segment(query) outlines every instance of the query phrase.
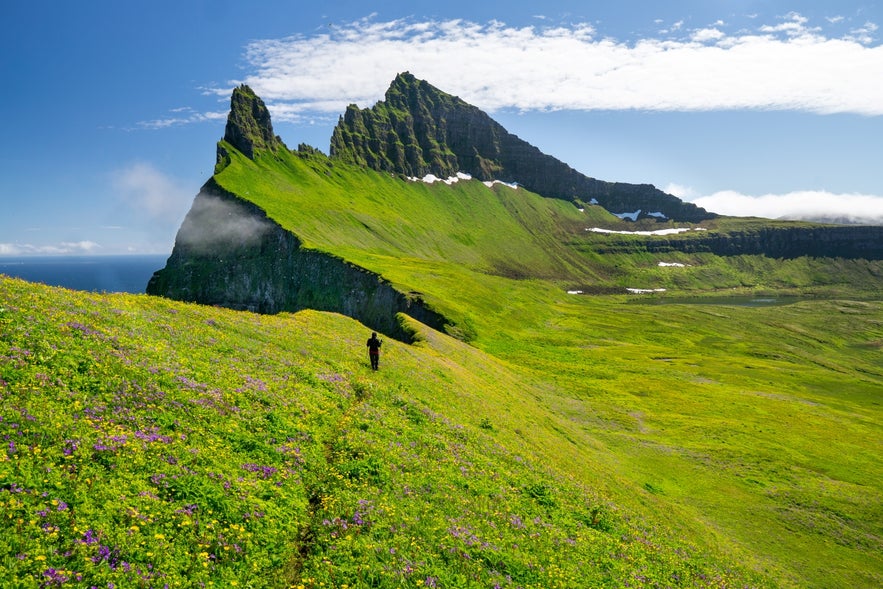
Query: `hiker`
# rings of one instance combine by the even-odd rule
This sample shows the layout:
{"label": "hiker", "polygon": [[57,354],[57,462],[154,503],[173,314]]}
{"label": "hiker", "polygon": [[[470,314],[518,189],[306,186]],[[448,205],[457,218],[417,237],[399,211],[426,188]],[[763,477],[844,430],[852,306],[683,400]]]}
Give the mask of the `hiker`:
{"label": "hiker", "polygon": [[377,332],[372,332],[371,336],[367,341],[367,345],[370,362],[373,370],[378,370],[380,349],[382,342],[377,336]]}

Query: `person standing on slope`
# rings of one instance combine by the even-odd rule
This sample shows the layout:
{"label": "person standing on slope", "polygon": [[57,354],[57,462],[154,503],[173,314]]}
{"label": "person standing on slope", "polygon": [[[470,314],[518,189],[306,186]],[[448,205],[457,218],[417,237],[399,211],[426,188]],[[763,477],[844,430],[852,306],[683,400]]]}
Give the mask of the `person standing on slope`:
{"label": "person standing on slope", "polygon": [[377,338],[376,332],[372,332],[371,336],[367,341],[367,347],[372,369],[376,371],[379,366],[379,358],[382,341]]}

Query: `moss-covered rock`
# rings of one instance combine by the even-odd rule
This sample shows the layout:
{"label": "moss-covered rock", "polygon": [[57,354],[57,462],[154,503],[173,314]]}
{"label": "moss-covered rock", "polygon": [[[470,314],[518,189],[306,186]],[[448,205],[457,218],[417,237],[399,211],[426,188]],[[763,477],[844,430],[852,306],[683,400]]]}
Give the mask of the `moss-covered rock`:
{"label": "moss-covered rock", "polygon": [[[231,106],[225,130],[224,140],[251,159],[262,150],[271,152],[286,148],[281,139],[274,134],[270,114],[263,100],[255,94],[249,86],[243,84],[233,90],[231,98]],[[226,160],[226,153],[222,154],[219,148],[218,155],[218,165]]]}
{"label": "moss-covered rock", "polygon": [[365,110],[350,104],[333,132],[330,149],[331,156],[355,164],[412,177],[433,174],[443,179],[463,171],[481,180],[499,180],[519,184],[543,196],[583,202],[596,201],[613,213],[637,213],[643,219],[656,212],[672,220],[696,222],[717,216],[662,191],[651,185],[601,181],[584,175],[512,134],[480,109],[421,80],[406,72],[398,75],[387,91],[384,100]]}

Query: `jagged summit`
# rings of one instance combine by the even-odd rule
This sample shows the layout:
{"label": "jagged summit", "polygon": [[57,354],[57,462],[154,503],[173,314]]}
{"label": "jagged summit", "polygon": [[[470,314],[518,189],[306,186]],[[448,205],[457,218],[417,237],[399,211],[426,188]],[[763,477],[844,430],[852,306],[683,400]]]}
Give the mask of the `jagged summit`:
{"label": "jagged summit", "polygon": [[658,213],[675,220],[696,222],[717,216],[646,184],[641,185],[603,181],[588,177],[509,132],[480,109],[405,72],[396,76],[386,93],[384,100],[365,110],[350,104],[333,132],[330,149],[332,157],[378,170],[419,177],[429,174],[445,178],[463,171],[481,180],[498,180],[517,183],[532,191],[544,196],[588,203],[593,199],[613,213],[627,213],[645,217]]}
{"label": "jagged summit", "polygon": [[[231,98],[231,106],[227,121],[223,140],[253,160],[257,150],[275,151],[285,146],[281,139],[274,134],[269,111],[263,101],[249,86],[243,84],[233,90]],[[223,147],[219,145],[218,152],[218,160],[219,164],[226,156]]]}
{"label": "jagged summit", "polygon": [[[409,177],[425,177],[428,173],[444,179],[463,172],[483,181],[495,180],[519,184],[539,195],[582,203],[597,203],[613,213],[634,218],[662,218],[693,223],[718,216],[648,185],[601,181],[587,176],[509,132],[482,110],[417,78],[408,71],[396,76],[381,101],[370,108],[362,109],[350,104],[333,131],[330,147],[330,158]],[[253,159],[261,152],[275,152],[288,149],[274,133],[269,111],[264,103],[249,86],[244,84],[234,89],[223,141],[218,143],[216,173],[229,163],[228,146]]]}

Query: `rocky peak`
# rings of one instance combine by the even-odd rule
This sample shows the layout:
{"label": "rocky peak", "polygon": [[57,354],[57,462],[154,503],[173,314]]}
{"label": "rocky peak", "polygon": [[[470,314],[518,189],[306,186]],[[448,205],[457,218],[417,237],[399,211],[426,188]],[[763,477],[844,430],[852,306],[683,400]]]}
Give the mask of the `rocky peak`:
{"label": "rocky peak", "polygon": [[651,186],[601,181],[584,175],[512,134],[478,108],[405,72],[396,76],[386,93],[384,100],[365,110],[351,104],[333,132],[330,149],[331,157],[380,170],[418,178],[430,173],[442,178],[465,172],[480,180],[498,180],[517,183],[543,196],[588,203],[594,200],[614,213],[627,213],[645,217],[659,213],[669,219],[694,222],[717,216]]}
{"label": "rocky peak", "polygon": [[[274,151],[285,147],[281,139],[274,134],[269,111],[261,98],[248,86],[244,84],[233,90],[231,98],[231,106],[225,129],[224,141],[251,159],[255,158],[256,153],[261,150],[268,151]],[[222,161],[221,147],[219,146],[218,161]]]}

